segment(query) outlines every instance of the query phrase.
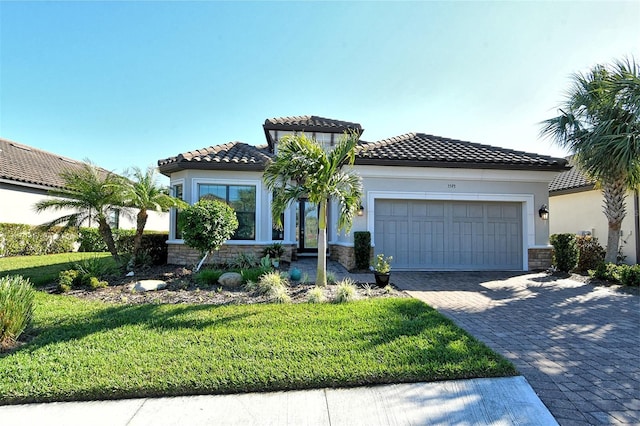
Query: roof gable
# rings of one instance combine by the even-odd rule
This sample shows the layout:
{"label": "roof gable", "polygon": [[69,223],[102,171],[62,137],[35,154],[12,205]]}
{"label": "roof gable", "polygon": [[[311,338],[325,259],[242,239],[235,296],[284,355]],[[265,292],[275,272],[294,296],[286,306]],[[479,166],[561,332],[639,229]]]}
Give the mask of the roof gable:
{"label": "roof gable", "polygon": [[4,139],[0,139],[0,179],[11,181],[18,183],[35,185],[47,187],[53,189],[59,189],[64,188],[65,184],[64,180],[60,176],[61,172],[80,168],[84,163],[69,158]]}
{"label": "roof gable", "polygon": [[410,133],[374,142],[361,142],[355,164],[387,165],[423,167],[458,167],[504,169],[529,169],[566,170],[567,161],[565,159],[503,148],[419,133]]}
{"label": "roof gable", "polygon": [[179,170],[188,169],[231,170],[264,170],[272,155],[269,151],[267,145],[255,146],[247,144],[242,142],[234,141],[222,145],[212,146],[184,153],[158,161],[158,165],[161,172],[167,176],[171,173]]}

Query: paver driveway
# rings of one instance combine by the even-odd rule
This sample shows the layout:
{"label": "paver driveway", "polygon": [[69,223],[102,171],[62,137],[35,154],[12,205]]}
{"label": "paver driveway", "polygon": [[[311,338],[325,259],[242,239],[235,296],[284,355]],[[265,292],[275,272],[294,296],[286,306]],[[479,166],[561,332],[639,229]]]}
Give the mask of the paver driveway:
{"label": "paver driveway", "polygon": [[462,327],[513,362],[524,376],[561,425],[588,424],[640,424],[640,296],[555,277],[546,274],[478,272],[393,272],[392,281],[415,297],[424,301],[449,317]]}

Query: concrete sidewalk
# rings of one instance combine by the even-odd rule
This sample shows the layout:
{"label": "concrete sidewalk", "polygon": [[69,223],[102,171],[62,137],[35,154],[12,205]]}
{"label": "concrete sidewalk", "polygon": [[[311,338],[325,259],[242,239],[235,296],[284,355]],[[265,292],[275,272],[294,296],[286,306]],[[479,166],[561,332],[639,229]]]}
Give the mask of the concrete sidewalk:
{"label": "concrete sidewalk", "polygon": [[339,425],[450,425],[454,424],[479,425],[558,425],[523,376],[505,378],[464,380],[428,383],[400,384],[342,389],[321,389],[283,392],[139,399],[110,401],[75,402],[0,406],[0,425],[107,425],[111,426],[168,425]]}

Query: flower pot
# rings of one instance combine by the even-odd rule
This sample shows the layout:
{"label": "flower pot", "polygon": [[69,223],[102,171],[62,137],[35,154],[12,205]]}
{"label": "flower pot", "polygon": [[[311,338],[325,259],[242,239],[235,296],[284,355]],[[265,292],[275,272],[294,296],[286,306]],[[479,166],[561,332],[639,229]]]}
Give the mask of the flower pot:
{"label": "flower pot", "polygon": [[375,279],[376,283],[379,287],[384,287],[389,284],[390,273],[382,273],[374,272]]}

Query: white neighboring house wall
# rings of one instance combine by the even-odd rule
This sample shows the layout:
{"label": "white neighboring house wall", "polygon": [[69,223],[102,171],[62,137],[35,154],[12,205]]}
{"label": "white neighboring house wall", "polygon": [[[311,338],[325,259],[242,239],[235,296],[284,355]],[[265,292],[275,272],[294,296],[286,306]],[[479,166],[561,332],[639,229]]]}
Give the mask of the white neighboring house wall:
{"label": "white neighboring house wall", "polygon": [[[603,211],[604,200],[601,190],[589,190],[558,195],[551,194],[549,201],[549,225],[551,234],[566,233],[574,233],[578,235],[590,234],[597,238],[602,247],[606,246],[608,233],[608,221]],[[624,262],[628,264],[638,263],[638,237],[637,232],[638,208],[635,194],[631,190],[625,199],[626,209],[626,215],[622,223],[621,234],[622,253],[625,257]]]}
{"label": "white neighboring house wall", "polygon": [[[45,187],[25,184],[16,185],[5,182],[0,182],[0,223],[12,223],[32,225],[40,225],[51,221],[66,214],[70,213],[73,211],[52,210],[48,210],[38,213],[34,207],[37,202],[47,199],[52,198]],[[169,228],[169,214],[152,211],[150,213],[144,230],[151,231],[159,231],[166,232]],[[135,216],[129,219],[122,214],[119,219],[119,229],[135,229],[136,225],[136,221]],[[134,216],[138,211],[134,210]],[[91,226],[96,226],[96,224],[91,224]]]}

